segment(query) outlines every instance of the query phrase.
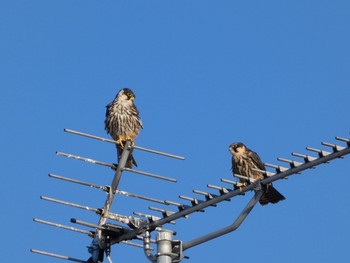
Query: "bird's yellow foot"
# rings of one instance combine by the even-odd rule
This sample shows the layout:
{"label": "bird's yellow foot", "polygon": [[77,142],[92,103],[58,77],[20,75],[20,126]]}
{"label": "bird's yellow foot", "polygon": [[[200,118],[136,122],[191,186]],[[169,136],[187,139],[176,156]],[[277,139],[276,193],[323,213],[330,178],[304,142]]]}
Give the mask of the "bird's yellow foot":
{"label": "bird's yellow foot", "polygon": [[132,148],[135,144],[133,139],[129,137],[127,137],[125,138],[116,140],[116,143],[122,147],[120,148],[124,148],[125,143],[126,141],[130,141],[131,143]]}
{"label": "bird's yellow foot", "polygon": [[116,140],[116,144],[121,146],[122,149],[124,147],[123,142],[121,139],[117,139],[119,140]]}
{"label": "bird's yellow foot", "polygon": [[238,188],[241,193],[241,195],[245,195],[245,193],[242,193],[243,188],[248,185],[247,184],[245,181],[244,183],[240,183],[239,186],[235,185],[234,188],[236,191]]}

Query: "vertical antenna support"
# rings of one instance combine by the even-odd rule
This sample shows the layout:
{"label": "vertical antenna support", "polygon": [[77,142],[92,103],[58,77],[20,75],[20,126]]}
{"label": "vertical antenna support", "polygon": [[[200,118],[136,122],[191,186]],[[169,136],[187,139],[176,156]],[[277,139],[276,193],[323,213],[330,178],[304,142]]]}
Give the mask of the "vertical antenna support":
{"label": "vertical antenna support", "polygon": [[[109,189],[108,195],[104,205],[103,212],[100,218],[99,223],[98,225],[101,226],[105,224],[108,218],[108,215],[110,211],[114,198],[117,189],[122,175],[123,170],[129,157],[131,149],[131,142],[126,140],[123,151],[116,170],[113,180]],[[101,248],[102,247],[103,249],[106,245],[105,242],[104,237],[101,230],[97,230],[97,236],[99,240]]]}
{"label": "vertical antenna support", "polygon": [[161,230],[161,231],[157,233],[157,245],[158,249],[157,258],[157,263],[172,263],[172,249],[173,233],[170,231],[165,230]]}
{"label": "vertical antenna support", "polygon": [[260,199],[263,193],[263,191],[259,185],[259,190],[257,189],[254,196],[252,198],[245,207],[241,213],[234,222],[230,225],[226,227],[198,238],[191,241],[189,241],[183,244],[183,250],[185,250],[203,243],[213,239],[231,232],[236,230],[246,218],[256,204]]}
{"label": "vertical antenna support", "polygon": [[127,161],[129,157],[131,150],[131,143],[130,141],[126,141],[124,147],[120,160],[118,164],[116,172],[113,180],[111,185],[110,192],[114,193],[112,194],[114,195],[117,188],[118,187],[122,172],[125,167]]}

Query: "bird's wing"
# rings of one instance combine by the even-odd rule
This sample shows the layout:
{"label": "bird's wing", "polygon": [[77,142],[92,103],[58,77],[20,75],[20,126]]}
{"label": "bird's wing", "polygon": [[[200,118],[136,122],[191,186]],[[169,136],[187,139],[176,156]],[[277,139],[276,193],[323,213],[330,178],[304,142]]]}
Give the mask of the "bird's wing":
{"label": "bird's wing", "polygon": [[231,164],[232,164],[231,169],[234,175],[236,169],[235,164],[234,157],[232,157]]}
{"label": "bird's wing", "polygon": [[110,108],[113,102],[114,101],[111,102],[105,106],[106,110],[105,117],[109,117],[108,116],[110,112]]}
{"label": "bird's wing", "polygon": [[259,156],[256,152],[252,151],[250,151],[250,156],[255,165],[259,168],[257,169],[264,170],[265,172],[265,167]]}

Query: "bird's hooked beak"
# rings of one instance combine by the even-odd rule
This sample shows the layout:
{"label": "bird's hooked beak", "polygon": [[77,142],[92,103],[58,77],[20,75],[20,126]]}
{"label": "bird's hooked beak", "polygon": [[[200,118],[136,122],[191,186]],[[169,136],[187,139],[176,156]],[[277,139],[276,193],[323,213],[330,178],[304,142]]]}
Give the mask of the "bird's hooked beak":
{"label": "bird's hooked beak", "polygon": [[129,100],[134,101],[135,97],[135,95],[131,93],[128,93],[126,94]]}
{"label": "bird's hooked beak", "polygon": [[245,152],[246,149],[244,145],[240,143],[233,143],[235,144],[231,144],[229,148],[229,151],[233,154],[239,154]]}

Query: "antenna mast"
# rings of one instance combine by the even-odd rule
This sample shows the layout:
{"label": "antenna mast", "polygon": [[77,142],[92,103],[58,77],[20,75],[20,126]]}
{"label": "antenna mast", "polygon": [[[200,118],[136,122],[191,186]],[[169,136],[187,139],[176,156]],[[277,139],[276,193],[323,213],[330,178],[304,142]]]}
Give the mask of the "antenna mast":
{"label": "antenna mast", "polygon": [[[124,168],[131,150],[135,149],[184,161],[184,157],[154,150],[134,145],[127,141],[118,164],[112,164],[72,154],[57,152],[57,155],[108,167],[116,171],[110,185],[104,186],[49,173],[51,178],[103,190],[107,195],[103,208],[95,208],[49,197],[41,196],[43,200],[93,212],[100,216],[97,224],[82,221],[78,219],[72,218],[71,223],[87,227],[93,230],[87,231],[74,227],[34,218],[35,222],[87,235],[93,240],[87,250],[92,256],[86,261],[40,250],[32,249],[31,252],[74,262],[101,263],[105,256],[108,262],[112,262],[110,255],[112,246],[116,244],[124,244],[142,248],[147,259],[154,263],[174,263],[179,262],[185,257],[183,252],[193,247],[236,230],[247,217],[259,200],[263,193],[262,186],[304,171],[324,163],[328,163],[337,158],[341,158],[350,153],[350,139],[339,137],[334,138],[346,146],[324,142],[320,143],[329,149],[327,150],[306,147],[307,151],[311,152],[315,155],[302,154],[293,152],[292,156],[299,158],[299,161],[283,158],[277,158],[278,161],[285,163],[288,167],[265,163],[266,167],[273,171],[258,171],[264,173],[268,176],[262,180],[250,180],[250,184],[246,186],[234,181],[223,178],[219,181],[230,186],[226,187],[208,184],[207,188],[216,190],[216,193],[194,189],[193,193],[202,196],[205,200],[181,195],[178,197],[191,203],[186,205],[180,202],[159,199],[125,191],[118,189],[123,172],[130,172],[174,183],[178,180],[147,172],[126,168]],[[204,212],[207,207],[214,206],[224,201],[228,201],[237,196],[253,190],[255,193],[231,224],[212,232],[185,242],[173,239],[174,231],[163,228],[167,224],[174,224],[178,218],[187,218],[191,214],[197,212]],[[149,207],[151,211],[161,213],[161,216],[136,212],[132,215],[123,215],[110,212],[116,194],[122,195],[155,203],[159,205],[176,207],[178,211],[171,211],[163,208]],[[115,141],[101,137],[69,129],[63,130],[68,133],[115,144]],[[152,239],[150,234],[156,230],[156,240]],[[241,175],[235,175],[239,178],[248,179]],[[153,244],[158,248],[155,254],[154,249]]]}

